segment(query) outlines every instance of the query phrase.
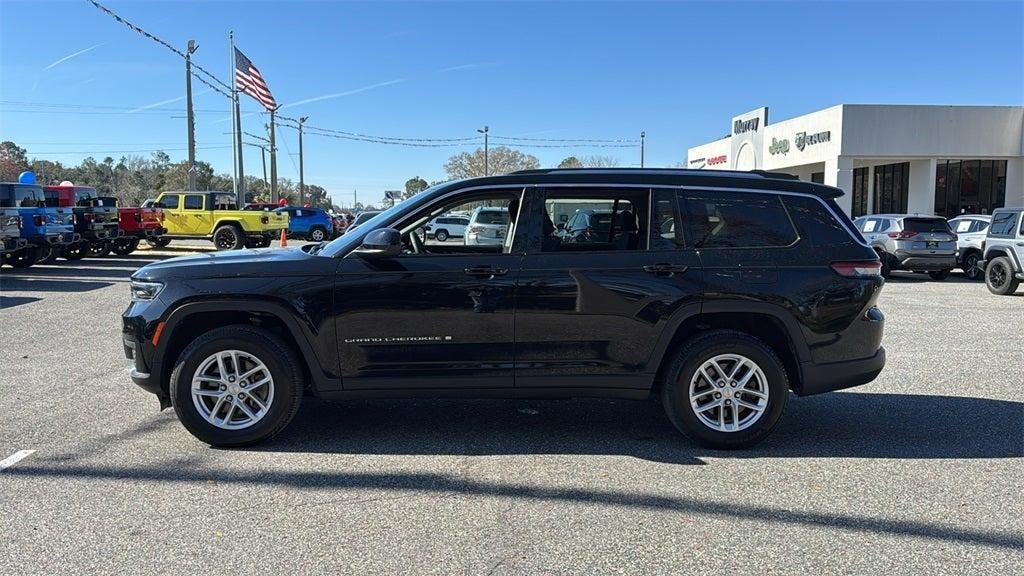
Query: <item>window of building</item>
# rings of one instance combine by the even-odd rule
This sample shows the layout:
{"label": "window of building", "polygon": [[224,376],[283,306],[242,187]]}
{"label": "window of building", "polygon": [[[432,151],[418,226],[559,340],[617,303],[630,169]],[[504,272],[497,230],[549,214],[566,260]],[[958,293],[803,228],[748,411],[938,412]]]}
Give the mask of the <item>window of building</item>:
{"label": "window of building", "polygon": [[898,163],[878,166],[875,167],[874,213],[905,213],[907,209],[909,188],[909,162]]}
{"label": "window of building", "polygon": [[868,177],[869,167],[855,168],[853,174],[852,215],[850,215],[854,218],[864,215],[868,213]]}
{"label": "window of building", "polygon": [[696,248],[729,248],[778,247],[792,245],[797,240],[797,233],[779,197],[773,194],[724,192],[704,193],[684,191],[683,195],[689,231]]}
{"label": "window of building", "polygon": [[936,214],[949,218],[962,214],[990,214],[994,210],[1005,205],[1006,160],[939,160],[936,171],[935,194],[935,210]]}
{"label": "window of building", "polygon": [[194,195],[190,194],[185,196],[184,203],[184,209],[189,210],[203,210],[203,195]]}
{"label": "window of building", "polygon": [[824,184],[824,172],[815,172],[811,174],[811,182],[815,183]]}

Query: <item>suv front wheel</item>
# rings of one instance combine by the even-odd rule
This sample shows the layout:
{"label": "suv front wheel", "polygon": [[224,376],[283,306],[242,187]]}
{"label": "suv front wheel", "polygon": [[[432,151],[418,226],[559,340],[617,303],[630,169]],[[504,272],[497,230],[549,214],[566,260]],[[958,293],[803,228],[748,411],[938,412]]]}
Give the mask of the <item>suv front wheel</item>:
{"label": "suv front wheel", "polygon": [[295,353],[277,337],[263,329],[242,325],[219,328],[208,332],[194,341],[178,357],[170,381],[170,397],[178,418],[189,432],[202,441],[213,446],[236,447],[254,444],[270,438],[285,428],[298,410],[303,391],[302,373]]}
{"label": "suv front wheel", "polygon": [[756,338],[741,332],[726,330],[717,330],[695,337],[681,346],[667,371],[661,389],[663,406],[670,420],[680,432],[704,446],[716,449],[736,449],[751,446],[765,437],[780,419],[788,398],[788,382],[783,365],[772,349]]}
{"label": "suv front wheel", "polygon": [[988,289],[994,294],[1001,295],[1007,295],[1015,292],[1020,282],[1014,275],[1013,265],[1008,257],[1002,256],[994,259],[989,262],[985,269],[985,278]]}

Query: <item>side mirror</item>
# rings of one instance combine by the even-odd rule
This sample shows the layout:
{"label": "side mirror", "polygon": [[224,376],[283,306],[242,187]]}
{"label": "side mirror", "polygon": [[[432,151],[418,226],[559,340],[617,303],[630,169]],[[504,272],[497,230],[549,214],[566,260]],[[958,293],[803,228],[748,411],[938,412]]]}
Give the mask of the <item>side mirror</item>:
{"label": "side mirror", "polygon": [[565,230],[566,228],[566,224],[564,223],[560,223],[556,225],[556,228],[559,230]]}
{"label": "side mirror", "polygon": [[392,228],[384,228],[370,231],[364,238],[360,247],[356,252],[360,257],[367,258],[385,258],[394,257],[400,255],[402,251],[401,233],[397,230]]}

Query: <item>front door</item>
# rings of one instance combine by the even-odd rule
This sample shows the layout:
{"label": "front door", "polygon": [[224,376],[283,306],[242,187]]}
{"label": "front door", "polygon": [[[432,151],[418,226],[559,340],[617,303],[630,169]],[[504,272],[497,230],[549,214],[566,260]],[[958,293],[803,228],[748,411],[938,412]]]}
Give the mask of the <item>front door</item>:
{"label": "front door", "polygon": [[[667,329],[674,329],[673,320],[699,311],[703,277],[697,254],[686,244],[680,220],[675,188],[618,188],[562,187],[545,190],[542,201],[534,203],[534,228],[518,283],[516,323],[516,388],[649,388],[657,368],[655,350]],[[569,223],[587,222],[584,230],[568,230]]]}
{"label": "front door", "polygon": [[[335,296],[337,327],[344,388],[348,390],[422,388],[510,388],[514,382],[514,291],[522,261],[522,251],[512,247],[521,244],[515,224],[523,190],[501,189],[454,194],[393,225],[402,233],[406,253],[392,258],[365,258],[353,253],[344,258],[340,267]],[[480,207],[502,208],[511,234],[505,245],[467,245],[460,241],[440,241],[426,236],[423,226],[432,219],[451,212],[467,212]]]}

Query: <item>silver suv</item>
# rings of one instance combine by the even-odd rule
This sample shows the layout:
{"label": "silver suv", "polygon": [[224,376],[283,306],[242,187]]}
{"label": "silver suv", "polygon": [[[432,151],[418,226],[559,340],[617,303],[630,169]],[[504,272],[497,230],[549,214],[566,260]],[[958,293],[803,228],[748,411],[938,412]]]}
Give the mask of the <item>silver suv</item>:
{"label": "silver suv", "polygon": [[479,207],[473,211],[466,229],[464,240],[464,245],[504,245],[510,222],[508,207]]}
{"label": "silver suv", "polygon": [[983,246],[991,220],[991,215],[961,215],[948,221],[951,230],[958,236],[956,258],[958,267],[963,271],[965,276],[972,280],[979,280],[983,278],[984,268],[981,264],[983,260]]}
{"label": "silver suv", "polygon": [[944,280],[956,265],[957,237],[950,229],[946,220],[942,217],[914,214],[879,214],[861,217],[855,220],[855,224],[865,239],[875,250],[881,259],[883,276],[888,278],[892,270],[907,270],[920,273],[927,272],[934,280]]}
{"label": "silver suv", "polygon": [[984,245],[984,260],[986,284],[992,293],[1000,295],[1013,294],[1024,277],[1024,215],[1024,208],[1011,208],[994,210]]}

